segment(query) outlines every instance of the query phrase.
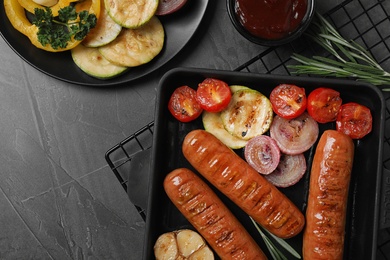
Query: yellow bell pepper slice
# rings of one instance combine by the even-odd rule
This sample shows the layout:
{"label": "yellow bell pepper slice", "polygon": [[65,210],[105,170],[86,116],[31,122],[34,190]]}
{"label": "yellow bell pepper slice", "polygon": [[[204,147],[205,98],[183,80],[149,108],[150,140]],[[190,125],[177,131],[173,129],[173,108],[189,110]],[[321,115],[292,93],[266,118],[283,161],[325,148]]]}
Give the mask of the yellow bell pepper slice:
{"label": "yellow bell pepper slice", "polygon": [[[38,40],[37,34],[38,30],[38,27],[32,24],[27,18],[25,13],[25,9],[21,6],[18,0],[4,0],[4,5],[6,14],[11,23],[14,28],[29,38],[32,44],[38,48],[51,52],[57,52],[66,51],[71,49],[77,46],[81,41],[72,38],[68,43],[66,48],[55,49],[48,45],[43,46]],[[100,12],[100,0],[85,0],[88,1],[92,1],[89,10],[89,14],[95,14],[98,19]]]}
{"label": "yellow bell pepper slice", "polygon": [[[33,14],[35,13],[35,8],[39,8],[44,9],[45,7],[34,2],[35,1],[29,0],[18,0],[19,4],[25,9],[29,12]],[[73,2],[79,1],[77,0],[59,0],[56,4],[50,7],[50,8],[52,11],[53,17],[58,16],[58,12],[60,9],[70,5]]]}

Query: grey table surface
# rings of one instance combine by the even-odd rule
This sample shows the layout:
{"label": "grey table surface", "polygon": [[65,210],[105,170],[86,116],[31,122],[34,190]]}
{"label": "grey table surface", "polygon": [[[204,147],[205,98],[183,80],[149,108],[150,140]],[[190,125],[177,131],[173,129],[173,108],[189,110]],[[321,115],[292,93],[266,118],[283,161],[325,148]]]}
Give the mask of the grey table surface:
{"label": "grey table surface", "polygon": [[[50,77],[27,64],[0,37],[0,166],[0,259],[141,259],[145,224],[107,165],[103,155],[109,148],[154,119],[154,108],[158,83],[163,74],[170,69],[179,66],[232,70],[266,48],[249,43],[235,31],[227,15],[225,0],[210,1],[204,19],[194,37],[177,56],[158,70],[145,77],[117,87],[89,87],[69,84]],[[318,1],[318,10],[323,12],[343,1]]]}

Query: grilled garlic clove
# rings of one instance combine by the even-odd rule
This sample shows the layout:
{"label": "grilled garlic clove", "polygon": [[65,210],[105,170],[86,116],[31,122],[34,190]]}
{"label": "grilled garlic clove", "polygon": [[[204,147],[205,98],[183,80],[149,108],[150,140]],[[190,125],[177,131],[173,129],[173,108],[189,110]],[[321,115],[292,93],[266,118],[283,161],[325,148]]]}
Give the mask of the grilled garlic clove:
{"label": "grilled garlic clove", "polygon": [[182,230],[178,230],[162,234],[157,240],[154,247],[154,252],[157,260],[169,259],[182,260],[180,259],[196,260],[200,259],[205,260],[214,260],[214,255],[211,249],[206,245],[205,241],[197,232],[187,229]]}
{"label": "grilled garlic clove", "polygon": [[190,230],[182,230],[181,232],[177,233],[177,237],[176,237],[179,250],[184,257],[188,257],[204,245],[204,241],[202,237],[197,233],[194,232]]}
{"label": "grilled garlic clove", "polygon": [[207,246],[206,246],[202,248],[193,253],[188,259],[189,260],[210,260],[214,259],[214,255],[210,248]]}
{"label": "grilled garlic clove", "polygon": [[154,247],[154,252],[157,259],[165,260],[166,259],[177,259],[178,255],[178,249],[176,241],[176,235],[172,232],[168,233],[166,233],[160,236],[157,240]]}

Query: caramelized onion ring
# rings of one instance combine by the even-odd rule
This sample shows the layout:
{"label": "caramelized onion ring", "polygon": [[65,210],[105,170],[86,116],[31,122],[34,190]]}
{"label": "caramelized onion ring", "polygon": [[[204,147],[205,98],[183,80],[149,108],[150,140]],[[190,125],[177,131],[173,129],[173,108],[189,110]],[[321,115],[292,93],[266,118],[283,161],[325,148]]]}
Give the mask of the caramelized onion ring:
{"label": "caramelized onion ring", "polygon": [[264,135],[259,135],[249,140],[247,144],[246,144],[244,152],[247,163],[251,166],[257,171],[262,174],[269,174],[275,170],[279,163],[280,155],[280,151],[277,144],[275,140],[268,136]]}
{"label": "caramelized onion ring", "polygon": [[282,153],[294,155],[302,153],[309,149],[316,141],[319,134],[319,130],[318,123],[306,112],[300,116],[296,118],[288,120],[282,118],[276,115],[270,127],[270,136],[275,139]]}
{"label": "caramelized onion ring", "polygon": [[275,186],[283,188],[291,186],[297,183],[303,176],[307,168],[306,164],[306,160],[303,154],[292,155],[282,154],[280,160],[279,164],[275,171],[268,175],[264,176],[267,180],[271,182]]}

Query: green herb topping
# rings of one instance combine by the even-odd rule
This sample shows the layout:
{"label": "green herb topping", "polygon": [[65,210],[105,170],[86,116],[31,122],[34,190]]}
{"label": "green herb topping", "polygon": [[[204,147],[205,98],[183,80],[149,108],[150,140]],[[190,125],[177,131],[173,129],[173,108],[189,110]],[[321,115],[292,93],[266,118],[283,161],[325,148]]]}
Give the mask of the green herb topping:
{"label": "green herb topping", "polygon": [[[256,223],[252,217],[249,217],[257,230],[259,232],[265,243],[267,248],[269,251],[271,255],[274,260],[286,260],[294,258],[301,259],[301,255],[284,240],[274,235],[264,228],[264,232],[263,232],[261,227]],[[272,240],[276,242],[285,250],[291,255],[289,258],[285,256],[283,252],[278,248],[278,246],[273,243]],[[271,238],[270,238],[266,235],[268,234]]]}
{"label": "green herb topping", "polygon": [[78,14],[74,6],[71,5],[60,9],[58,17],[54,18],[51,9],[47,7],[45,9],[35,8],[35,17],[32,22],[35,25],[39,28],[37,35],[38,36],[38,40],[43,46],[50,44],[53,49],[67,48],[66,47],[73,36],[75,40],[83,40],[90,30],[96,26],[97,18],[95,14],[91,14],[87,11],[82,11]]}
{"label": "green herb topping", "polygon": [[[357,80],[367,82],[377,86],[390,85],[390,73],[384,70],[377,62],[367,50],[357,43],[351,40],[347,40],[341,36],[333,26],[323,17],[317,13],[317,18],[312,24],[309,29],[305,34],[331,54],[330,58],[318,56],[314,56],[310,58],[294,53],[291,57],[300,63],[296,65],[289,65],[288,67],[294,70],[294,74],[312,74],[326,76],[353,78]],[[390,91],[390,88],[382,88],[382,91]]]}

